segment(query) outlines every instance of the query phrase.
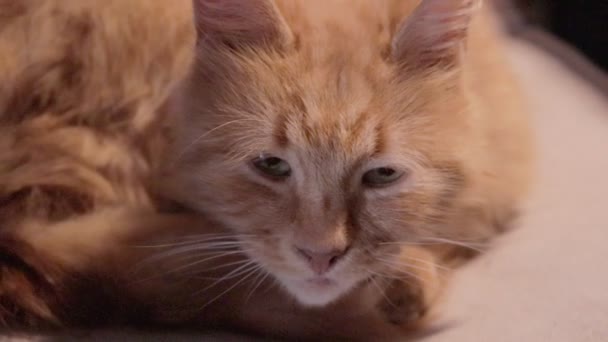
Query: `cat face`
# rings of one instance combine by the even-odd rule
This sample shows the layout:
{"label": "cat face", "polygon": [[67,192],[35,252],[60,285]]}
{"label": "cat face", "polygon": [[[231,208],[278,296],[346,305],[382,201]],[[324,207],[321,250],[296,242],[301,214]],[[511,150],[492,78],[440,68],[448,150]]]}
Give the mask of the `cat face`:
{"label": "cat face", "polygon": [[[446,36],[431,31],[430,37],[439,39],[445,51],[428,49],[437,55],[427,53],[417,40],[426,27],[417,22],[436,11],[440,14],[452,13],[453,8],[433,7],[434,0],[420,7],[393,36],[392,54],[387,57],[380,38],[384,32],[364,33],[377,23],[337,22],[338,28],[329,32],[309,31],[287,25],[274,3],[267,1],[198,1],[197,21],[201,30],[197,66],[176,99],[177,109],[182,116],[177,127],[176,162],[176,181],[179,195],[185,202],[226,225],[234,234],[244,252],[271,274],[300,302],[307,305],[326,305],[367,279],[380,275],[393,276],[406,268],[395,259],[408,244],[418,245],[440,231],[465,183],[463,163],[468,132],[468,105],[461,88],[457,65],[459,57],[445,39],[458,37],[445,26]],[[260,16],[252,22],[242,20],[230,32],[225,20],[245,13]],[[403,52],[403,43],[417,48],[415,55]],[[327,45],[318,47],[317,41],[324,41]]]}

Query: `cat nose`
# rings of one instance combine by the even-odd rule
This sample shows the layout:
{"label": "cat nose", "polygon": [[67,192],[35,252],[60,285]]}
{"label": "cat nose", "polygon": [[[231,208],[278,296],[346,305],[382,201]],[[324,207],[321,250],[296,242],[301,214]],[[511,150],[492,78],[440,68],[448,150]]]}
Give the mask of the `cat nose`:
{"label": "cat nose", "polygon": [[295,246],[297,252],[301,257],[307,261],[312,269],[316,274],[321,275],[327,272],[346,252],[347,248],[337,248],[332,250],[328,252],[317,252]]}

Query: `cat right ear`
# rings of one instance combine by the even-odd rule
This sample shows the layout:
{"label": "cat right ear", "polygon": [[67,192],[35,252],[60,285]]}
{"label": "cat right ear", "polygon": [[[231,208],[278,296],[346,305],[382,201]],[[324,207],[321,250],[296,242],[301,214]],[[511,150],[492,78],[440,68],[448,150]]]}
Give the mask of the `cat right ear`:
{"label": "cat right ear", "polygon": [[292,33],[275,4],[272,0],[193,0],[194,17],[197,33],[197,45],[206,44],[225,46],[229,48],[236,49],[247,47],[269,47],[278,48],[286,46],[292,41]]}
{"label": "cat right ear", "polygon": [[422,0],[420,4],[401,26],[396,33],[392,45],[392,56],[394,61],[416,70],[434,67],[451,68],[459,64],[463,55],[470,22],[475,10],[481,5],[481,0]]}

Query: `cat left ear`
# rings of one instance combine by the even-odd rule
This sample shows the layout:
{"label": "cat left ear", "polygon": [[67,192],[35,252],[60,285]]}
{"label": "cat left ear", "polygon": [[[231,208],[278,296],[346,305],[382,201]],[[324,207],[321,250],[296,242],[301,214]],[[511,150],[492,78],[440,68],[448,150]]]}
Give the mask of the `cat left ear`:
{"label": "cat left ear", "polygon": [[285,46],[291,41],[292,37],[291,31],[280,13],[273,0],[193,0],[194,17],[197,33],[197,44],[208,43],[227,46],[234,48],[238,48],[246,46]]}
{"label": "cat left ear", "polygon": [[395,35],[392,44],[392,59],[397,63],[413,69],[423,69],[433,67],[450,68],[458,65],[463,53],[468,30],[472,15],[481,3],[481,0],[422,0],[421,4],[414,11],[411,16],[403,22]]}

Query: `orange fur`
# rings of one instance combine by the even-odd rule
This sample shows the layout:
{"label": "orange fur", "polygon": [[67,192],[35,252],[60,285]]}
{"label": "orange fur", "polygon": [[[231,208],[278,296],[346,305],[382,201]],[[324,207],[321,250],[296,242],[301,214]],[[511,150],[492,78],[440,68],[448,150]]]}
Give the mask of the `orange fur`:
{"label": "orange fur", "polygon": [[[78,308],[69,308],[61,302],[73,295],[64,291],[61,279],[88,270],[65,262],[64,255],[72,263],[86,264],[79,250],[66,250],[68,243],[95,244],[99,255],[103,257],[106,248],[113,245],[112,235],[106,235],[106,239],[96,240],[92,232],[106,228],[101,223],[82,226],[80,234],[62,235],[54,239],[47,234],[79,217],[93,215],[107,208],[131,208],[140,212],[155,212],[159,201],[151,193],[151,182],[154,172],[162,162],[167,138],[162,116],[162,106],[176,81],[185,74],[191,60],[194,35],[189,20],[191,14],[189,1],[184,0],[174,7],[144,1],[64,1],[24,0],[20,1],[0,1],[0,235],[2,254],[12,262],[2,262],[2,280],[0,287],[0,318],[4,326],[41,326],[62,324],[77,316]],[[21,284],[22,292],[13,292],[14,284]],[[113,223],[129,231],[128,224]]]}
{"label": "orange fur", "polygon": [[[414,1],[252,1],[247,5],[256,11],[237,6],[239,1],[198,0],[195,7],[199,38],[196,65],[175,100],[177,113],[174,169],[172,175],[174,197],[231,228],[249,256],[275,277],[287,291],[306,306],[324,306],[341,297],[369,277],[397,277],[409,263],[400,260],[401,250],[424,244],[436,254],[438,262],[453,263],[502,231],[516,210],[526,190],[531,157],[526,113],[500,50],[500,36],[487,9],[481,10],[477,0],[446,1],[436,0]],[[405,180],[381,189],[369,189],[360,181],[365,172],[376,167],[388,167],[405,172]],[[291,175],[279,182],[259,175],[251,161],[262,155],[276,156],[291,166]],[[318,261],[325,255],[345,255],[327,272],[319,275]],[[310,285],[318,277],[331,283],[327,286]]]}
{"label": "orange fur", "polygon": [[[460,0],[459,16],[437,21],[434,27],[414,20],[418,1],[284,1],[248,0],[245,6],[237,0],[195,0],[198,35],[195,64],[170,106],[164,102],[190,64],[194,42],[189,1],[172,2],[67,0],[59,3],[37,0],[0,2],[0,117],[0,246],[1,256],[0,308],[11,309],[0,314],[5,326],[78,325],[108,323],[164,323],[194,326],[226,326],[269,335],[299,338],[389,339],[410,330],[440,293],[444,277],[440,268],[499,233],[525,193],[531,157],[525,112],[501,54],[500,38],[488,11],[475,12],[471,0]],[[327,274],[336,289],[302,288],[302,279],[315,276],[308,264],[292,251],[293,243],[318,251],[349,247],[346,256]],[[262,153],[276,154],[292,162],[295,180],[279,185],[253,174],[248,161]],[[408,179],[396,186],[378,190],[361,189],[362,171],[387,164],[407,171]],[[171,213],[155,191],[159,179],[164,194],[206,215]],[[431,10],[446,10],[435,0],[425,0]],[[213,260],[191,253],[206,247]],[[166,109],[175,114],[166,128]],[[29,291],[15,294],[15,283]]]}

